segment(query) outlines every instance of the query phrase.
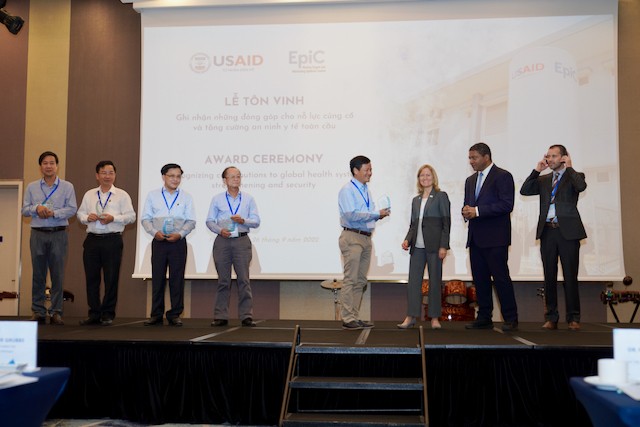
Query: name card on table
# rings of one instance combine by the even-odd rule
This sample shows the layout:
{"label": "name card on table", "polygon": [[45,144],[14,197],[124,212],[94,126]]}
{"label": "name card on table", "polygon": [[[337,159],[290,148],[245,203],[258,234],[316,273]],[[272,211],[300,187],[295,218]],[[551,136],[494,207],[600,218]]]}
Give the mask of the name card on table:
{"label": "name card on table", "polygon": [[614,355],[615,359],[627,361],[628,383],[640,383],[640,329],[613,329]]}
{"label": "name card on table", "polygon": [[17,369],[29,371],[37,370],[37,322],[29,321],[0,321],[0,369]]}

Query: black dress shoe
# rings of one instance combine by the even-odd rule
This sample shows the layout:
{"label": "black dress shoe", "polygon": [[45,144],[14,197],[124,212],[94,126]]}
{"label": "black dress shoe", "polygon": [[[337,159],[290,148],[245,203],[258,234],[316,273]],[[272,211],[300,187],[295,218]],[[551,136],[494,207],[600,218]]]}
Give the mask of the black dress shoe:
{"label": "black dress shoe", "polygon": [[211,326],[220,327],[229,325],[228,324],[228,320],[224,319],[215,319],[212,323],[211,321]]}
{"label": "black dress shoe", "polygon": [[490,320],[477,320],[472,323],[464,325],[466,329],[493,329],[493,322]]}
{"label": "black dress shoe", "polygon": [[173,319],[168,319],[168,322],[170,326],[180,327],[183,326],[183,323],[181,319],[179,318],[171,318]]}
{"label": "black dress shoe", "polygon": [[100,322],[101,325],[104,326],[108,326],[112,325],[113,321],[113,319],[109,318],[103,318]]}
{"label": "black dress shoe", "polygon": [[99,318],[91,317],[86,318],[88,319],[81,320],[80,319],[79,324],[84,326],[87,325],[96,325],[101,323],[101,322]]}
{"label": "black dress shoe", "polygon": [[158,317],[160,316],[156,317],[151,317],[145,321],[144,320],[144,325],[147,326],[159,326],[163,324],[163,322],[162,317]]}
{"label": "black dress shoe", "polygon": [[518,329],[518,321],[513,321],[511,322],[504,322],[501,328],[502,330],[503,331],[508,332],[517,331]]}
{"label": "black dress shoe", "polygon": [[246,318],[242,320],[242,326],[245,327],[255,327],[257,323],[253,322],[252,318]]}
{"label": "black dress shoe", "polygon": [[362,325],[356,320],[354,320],[347,323],[344,323],[343,321],[342,328],[342,329],[347,330],[359,330],[364,329]]}

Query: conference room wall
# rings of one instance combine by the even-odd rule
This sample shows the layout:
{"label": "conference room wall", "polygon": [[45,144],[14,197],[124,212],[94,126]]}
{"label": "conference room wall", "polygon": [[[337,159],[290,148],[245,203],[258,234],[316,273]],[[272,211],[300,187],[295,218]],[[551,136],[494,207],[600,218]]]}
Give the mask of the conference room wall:
{"label": "conference room wall", "polygon": [[[23,179],[26,183],[38,177],[36,159],[45,146],[61,155],[61,174],[74,183],[79,203],[85,191],[95,186],[94,166],[97,161],[110,157],[118,167],[118,185],[130,193],[137,207],[138,185],[140,94],[140,16],[130,5],[114,0],[13,0],[6,6],[12,13],[23,17],[27,23],[17,37],[0,28],[0,84],[11,87],[11,99],[4,90],[0,110],[0,138],[4,152],[0,159],[0,179]],[[637,258],[640,253],[640,229],[633,215],[640,207],[636,187],[639,183],[636,159],[640,157],[640,125],[639,84],[636,76],[640,74],[640,30],[636,24],[640,19],[640,0],[621,0],[619,4],[619,98],[622,217],[626,272],[640,280]],[[323,303],[309,305],[300,316],[308,318],[325,318],[331,315],[332,296],[316,282],[294,283],[307,291],[294,287],[292,282],[255,281],[256,318],[290,318],[292,304],[299,298],[317,299]],[[148,282],[130,278],[134,262],[135,226],[129,226],[125,234],[125,254],[121,276],[118,315],[122,317],[145,317],[148,313]],[[82,251],[85,229],[74,219],[70,228],[70,242],[65,288],[74,293],[75,301],[64,306],[66,316],[83,316],[86,312]],[[373,319],[399,318],[404,296],[404,287],[395,283],[372,287],[371,301],[365,301]],[[209,317],[215,292],[214,281],[199,281],[188,284],[188,316]],[[20,309],[22,315],[30,315],[31,279],[28,221],[24,221]],[[539,311],[535,293],[527,292],[520,305],[533,306],[531,313]],[[616,308],[622,320],[631,315],[633,306],[622,304]],[[67,78],[61,75],[52,76],[42,64],[46,59],[48,67],[59,70],[68,69]],[[607,311],[602,304],[595,306],[601,316]],[[48,93],[42,82],[54,86]],[[55,128],[63,122],[65,133]],[[623,288],[622,283],[615,283],[616,290]],[[630,289],[640,289],[636,282]],[[51,48],[53,33],[56,44]],[[63,90],[68,96],[57,96]]]}

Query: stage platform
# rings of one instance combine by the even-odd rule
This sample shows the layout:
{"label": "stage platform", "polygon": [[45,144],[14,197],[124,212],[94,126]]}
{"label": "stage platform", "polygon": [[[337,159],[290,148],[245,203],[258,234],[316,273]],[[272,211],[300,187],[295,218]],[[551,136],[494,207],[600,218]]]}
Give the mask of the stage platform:
{"label": "stage platform", "polygon": [[[399,330],[394,322],[378,321],[371,330],[344,331],[339,321],[257,320],[257,328],[242,327],[237,319],[225,327],[210,327],[211,319],[184,319],[184,327],[143,326],[144,319],[117,319],[112,326],[80,326],[77,318],[65,317],[65,326],[39,326],[38,362],[40,366],[65,366],[71,368],[71,376],[67,389],[51,413],[50,418],[113,418],[153,424],[169,423],[223,423],[249,425],[277,425],[295,326],[301,326],[301,343],[319,345],[352,355],[337,362],[335,354],[328,354],[313,361],[316,366],[339,364],[343,372],[360,372],[365,365],[403,376],[414,373],[414,363],[401,356],[403,348],[410,357],[418,357],[418,329]],[[632,324],[583,323],[580,332],[569,331],[562,322],[558,331],[541,330],[541,323],[521,323],[518,332],[503,333],[498,322],[493,330],[466,330],[463,322],[443,322],[442,330],[433,330],[424,322],[429,419],[431,426],[548,426],[589,425],[588,417],[569,386],[569,377],[595,375],[599,358],[613,357],[613,329],[638,327]],[[327,410],[337,403],[331,399],[326,399]]]}

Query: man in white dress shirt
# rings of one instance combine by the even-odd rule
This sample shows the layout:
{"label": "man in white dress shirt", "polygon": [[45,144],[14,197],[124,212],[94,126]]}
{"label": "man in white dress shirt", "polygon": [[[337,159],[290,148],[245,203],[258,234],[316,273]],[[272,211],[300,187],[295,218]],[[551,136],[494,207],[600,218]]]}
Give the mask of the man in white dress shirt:
{"label": "man in white dress shirt", "polygon": [[[83,258],[86,280],[87,301],[89,306],[88,318],[80,321],[81,325],[100,324],[104,326],[111,325],[115,316],[120,268],[123,250],[123,243],[122,234],[126,225],[134,222],[136,217],[130,196],[125,191],[114,186],[116,175],[116,168],[113,162],[109,160],[99,161],[96,167],[96,176],[99,186],[86,192],[77,213],[77,217],[81,223],[87,225],[87,236],[83,245],[84,249]],[[100,298],[100,291],[101,273],[104,277],[104,295],[101,302]]]}

